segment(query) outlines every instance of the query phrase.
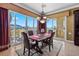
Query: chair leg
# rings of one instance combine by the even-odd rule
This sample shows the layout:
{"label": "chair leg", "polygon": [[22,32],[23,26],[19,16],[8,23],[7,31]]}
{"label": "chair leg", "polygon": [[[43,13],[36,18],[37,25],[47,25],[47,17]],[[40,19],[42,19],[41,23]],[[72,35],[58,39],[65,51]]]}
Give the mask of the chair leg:
{"label": "chair leg", "polygon": [[52,44],[52,49],[53,47],[53,42]]}
{"label": "chair leg", "polygon": [[24,47],[23,55],[25,55],[25,49]]}
{"label": "chair leg", "polygon": [[30,56],[30,50],[28,50],[28,56]]}
{"label": "chair leg", "polygon": [[49,53],[51,51],[50,44],[50,39],[49,42]]}
{"label": "chair leg", "polygon": [[53,47],[53,39],[52,41],[52,49]]}
{"label": "chair leg", "polygon": [[41,44],[42,42],[42,47],[41,47],[42,49],[44,45],[42,41]]}

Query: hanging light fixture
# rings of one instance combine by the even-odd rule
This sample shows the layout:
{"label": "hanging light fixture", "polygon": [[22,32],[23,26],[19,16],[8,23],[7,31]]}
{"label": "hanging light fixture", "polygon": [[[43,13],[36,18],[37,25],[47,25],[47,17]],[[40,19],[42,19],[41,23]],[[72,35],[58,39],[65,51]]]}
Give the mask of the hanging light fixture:
{"label": "hanging light fixture", "polygon": [[39,18],[38,16],[37,18],[40,22],[41,23],[45,23],[45,22],[47,18],[45,15],[44,11],[44,7],[46,7],[46,5],[44,4],[42,4],[42,12]]}

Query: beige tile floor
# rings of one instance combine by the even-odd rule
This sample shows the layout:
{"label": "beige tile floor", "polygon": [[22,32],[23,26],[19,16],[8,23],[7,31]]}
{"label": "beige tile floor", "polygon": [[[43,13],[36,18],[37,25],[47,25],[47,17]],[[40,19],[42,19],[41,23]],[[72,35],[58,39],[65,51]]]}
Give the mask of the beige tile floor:
{"label": "beige tile floor", "polygon": [[8,48],[10,49],[0,52],[0,56],[16,56],[17,54],[15,52],[14,48]]}
{"label": "beige tile floor", "polygon": [[[18,49],[23,48],[21,46],[23,45],[18,45],[17,47],[13,47],[15,46],[8,48],[10,49],[8,49],[4,51],[0,52],[0,56],[17,56],[17,52],[16,54],[15,49]],[[18,48],[18,47],[19,47],[20,48]]]}
{"label": "beige tile floor", "polygon": [[[63,42],[63,45],[58,55],[59,56],[79,56],[79,46],[76,46],[72,43],[68,42],[60,41]],[[0,56],[17,56],[16,51],[15,53],[15,49],[16,48],[12,47],[7,50],[0,52]]]}
{"label": "beige tile floor", "polygon": [[59,54],[59,56],[79,56],[79,46],[75,46],[73,43],[65,42],[64,42]]}

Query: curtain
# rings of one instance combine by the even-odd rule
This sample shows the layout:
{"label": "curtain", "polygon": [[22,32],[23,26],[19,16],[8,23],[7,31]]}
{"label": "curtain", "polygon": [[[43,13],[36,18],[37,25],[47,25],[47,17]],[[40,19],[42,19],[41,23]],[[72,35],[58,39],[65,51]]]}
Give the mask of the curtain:
{"label": "curtain", "polygon": [[8,10],[3,8],[0,8],[0,51],[4,50],[4,49],[8,48],[9,44],[8,31]]}

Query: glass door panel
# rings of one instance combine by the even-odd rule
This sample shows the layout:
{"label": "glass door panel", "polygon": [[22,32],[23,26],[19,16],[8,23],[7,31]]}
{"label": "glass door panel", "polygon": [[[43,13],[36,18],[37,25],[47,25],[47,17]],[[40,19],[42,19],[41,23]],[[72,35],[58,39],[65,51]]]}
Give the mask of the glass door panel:
{"label": "glass door panel", "polygon": [[49,30],[53,30],[53,29],[52,25],[53,21],[52,19],[48,19],[46,23],[47,29],[47,33],[48,31]]}
{"label": "glass door panel", "polygon": [[33,27],[33,18],[29,16],[27,16],[27,24],[28,30],[34,30]]}
{"label": "glass door panel", "polygon": [[56,36],[57,24],[57,20],[55,19],[49,19],[46,21],[47,31],[48,33],[48,30],[53,30],[55,32],[55,36]]}
{"label": "glass door panel", "polygon": [[10,12],[10,44],[13,45],[15,44],[15,14],[12,12]]}
{"label": "glass door panel", "polygon": [[12,11],[11,13],[10,11],[10,21],[11,19],[10,24],[11,36],[10,35],[11,39],[10,41],[11,45],[16,45],[21,44],[23,40],[22,40],[21,36],[22,38],[21,33],[21,32],[25,32],[26,30],[26,16],[22,14],[18,13]]}
{"label": "glass door panel", "polygon": [[16,32],[15,30],[16,36],[15,34],[16,38],[16,44],[21,44],[23,40],[22,40],[21,36],[22,37],[21,33],[24,32],[26,32],[26,16],[24,16],[24,15],[19,13],[15,13],[16,17],[16,26],[15,24],[16,28]]}
{"label": "glass door panel", "polygon": [[34,33],[37,34],[37,19],[34,18]]}
{"label": "glass door panel", "polygon": [[58,34],[56,34],[57,28],[57,20],[55,19],[53,19],[53,30],[55,33],[54,37],[55,36]]}

